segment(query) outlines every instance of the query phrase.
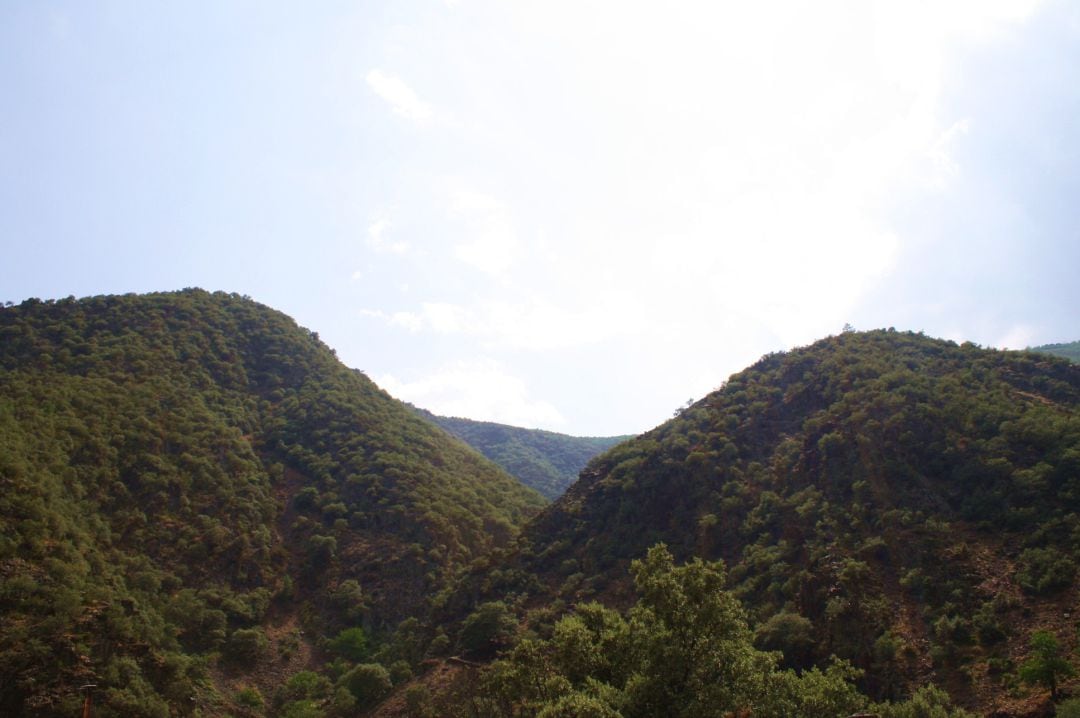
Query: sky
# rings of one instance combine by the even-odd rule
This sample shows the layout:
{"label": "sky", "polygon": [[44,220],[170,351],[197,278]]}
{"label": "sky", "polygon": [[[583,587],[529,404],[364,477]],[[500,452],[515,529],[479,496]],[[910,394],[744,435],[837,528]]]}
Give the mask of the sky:
{"label": "sky", "polygon": [[1060,0],[694,2],[423,0],[292,3],[263,1],[7,0],[0,10],[0,301],[200,288],[242,293],[290,315],[395,396],[438,413],[584,435],[632,434],[648,430],[768,352],[787,350],[842,331],[888,327],[1001,348],[1080,340],[1080,6]]}

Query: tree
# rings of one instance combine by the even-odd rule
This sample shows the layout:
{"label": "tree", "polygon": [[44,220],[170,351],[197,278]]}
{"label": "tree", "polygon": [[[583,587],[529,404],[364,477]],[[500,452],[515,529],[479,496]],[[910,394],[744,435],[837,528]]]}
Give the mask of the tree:
{"label": "tree", "polygon": [[781,611],[771,617],[764,623],[758,627],[755,633],[755,643],[760,649],[783,652],[785,664],[791,667],[800,668],[808,667],[812,663],[814,644],[814,627],[811,621],[800,614],[787,611]]}
{"label": "tree", "polygon": [[1076,672],[1074,666],[1064,658],[1057,638],[1050,631],[1037,631],[1032,634],[1031,641],[1032,657],[1021,665],[1019,671],[1020,678],[1026,683],[1043,685],[1050,690],[1051,698],[1056,700],[1058,696],[1057,689],[1060,680],[1074,676]]}
{"label": "tree", "polygon": [[487,653],[507,642],[516,628],[516,620],[507,606],[502,601],[491,601],[481,605],[463,621],[459,642],[464,650],[476,653]]}
{"label": "tree", "polygon": [[382,666],[378,664],[360,664],[345,673],[339,680],[339,685],[346,688],[355,698],[357,705],[364,708],[373,706],[389,694],[393,687],[389,672]]}
{"label": "tree", "polygon": [[263,630],[257,626],[252,628],[243,628],[235,630],[229,638],[225,646],[225,654],[227,658],[238,665],[249,667],[257,663],[266,653],[269,647],[269,642]]}
{"label": "tree", "polygon": [[708,564],[697,559],[676,568],[671,552],[661,544],[649,550],[644,559],[633,562],[631,570],[641,600],[629,613],[638,655],[645,657],[639,679],[630,686],[631,701],[639,714],[670,715],[673,707],[680,707],[682,716],[702,715],[717,709],[735,710],[756,704],[756,696],[764,693],[763,677],[773,669],[771,657],[752,649],[752,637],[737,599],[725,590],[726,577],[722,563]]}
{"label": "tree", "polygon": [[755,650],[743,610],[734,596],[724,589],[726,578],[722,563],[697,560],[677,567],[670,552],[661,544],[631,566],[640,600],[625,616],[595,603],[582,605],[555,625],[551,640],[522,640],[505,660],[496,661],[485,675],[485,695],[491,699],[495,716],[581,716],[643,718],[660,715],[682,718],[719,718],[747,710],[762,718],[849,715],[869,702],[854,689],[853,681],[860,673],[844,662],[836,662],[824,671],[815,668],[799,674],[777,668],[779,655]]}
{"label": "tree", "polygon": [[330,650],[352,662],[357,662],[366,658],[368,653],[367,639],[362,627],[352,627],[343,630],[326,645]]}

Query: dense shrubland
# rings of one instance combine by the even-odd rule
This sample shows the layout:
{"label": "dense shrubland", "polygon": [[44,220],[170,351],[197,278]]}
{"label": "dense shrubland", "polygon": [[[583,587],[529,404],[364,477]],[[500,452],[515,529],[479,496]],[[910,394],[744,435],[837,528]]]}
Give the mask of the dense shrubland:
{"label": "dense shrubland", "polygon": [[671,554],[661,544],[631,564],[637,601],[624,613],[595,602],[583,603],[556,622],[546,635],[520,639],[507,654],[484,672],[481,689],[470,705],[473,714],[485,718],[585,716],[600,718],[668,716],[686,718],[717,718],[740,715],[782,718],[845,716],[867,709],[884,718],[901,718],[908,715],[958,717],[968,714],[950,707],[947,695],[931,686],[923,687],[909,702],[874,704],[857,690],[853,681],[860,673],[846,662],[834,660],[825,667],[797,671],[780,667],[781,654],[756,649],[743,607],[727,589],[723,564],[695,560],[677,567]]}
{"label": "dense shrubland", "polygon": [[[188,290],[170,294],[27,302],[0,310],[0,710],[4,715],[74,715],[82,701],[79,685],[96,683],[96,715],[220,714],[234,698],[214,689],[213,671],[256,672],[299,649],[299,633],[271,642],[263,629],[276,621],[296,620],[315,642],[359,626],[386,642],[400,621],[425,613],[427,598],[443,590],[460,566],[512,537],[520,523],[543,503],[541,498],[386,395],[360,373],[343,367],[317,337],[283,315],[238,296]],[[341,674],[349,672],[353,656],[339,656]]]}
{"label": "dense shrubland", "polygon": [[[594,458],[573,488],[514,536],[544,500],[337,361],[330,349],[286,317],[241,297],[189,290],[171,294],[25,302],[0,313],[0,715],[77,715],[84,684],[94,684],[95,716],[229,715],[339,718],[370,710],[391,696],[408,715],[527,716],[763,715],[830,716],[868,709],[888,718],[959,715],[948,703],[1018,715],[1073,687],[1080,518],[1080,368],[1047,355],[988,351],[896,332],[847,333],[789,353],[768,356],[659,428]],[[476,682],[446,689],[430,679],[454,652],[491,665],[471,670]]]}
{"label": "dense shrubland", "polygon": [[1080,341],[1065,343],[1051,344],[1030,348],[1029,351],[1060,356],[1069,359],[1074,362],[1080,363]]}
{"label": "dense shrubland", "polygon": [[561,495],[577,478],[580,472],[593,457],[629,437],[630,436],[602,437],[577,437],[536,429],[527,429],[490,422],[475,421],[463,418],[438,416],[418,408],[419,413],[464,441],[526,485],[552,500]]}
{"label": "dense shrubland", "polygon": [[730,568],[730,589],[746,609],[758,648],[784,651],[783,665],[795,669],[825,666],[834,654],[863,673],[855,685],[875,699],[898,698],[931,679],[970,706],[1009,705],[1024,698],[1016,667],[1026,658],[1029,632],[1052,628],[1071,651],[1078,639],[1071,615],[1076,598],[1076,556],[1080,546],[1080,368],[1056,358],[1020,352],[999,352],[890,331],[844,334],[789,353],[769,355],[656,430],[619,445],[592,462],[576,485],[528,526],[519,547],[474,572],[465,585],[480,596],[499,593],[534,602],[539,594],[571,603],[600,598],[610,605],[626,605],[632,595],[625,577],[629,562],[662,540],[677,558],[723,559]]}

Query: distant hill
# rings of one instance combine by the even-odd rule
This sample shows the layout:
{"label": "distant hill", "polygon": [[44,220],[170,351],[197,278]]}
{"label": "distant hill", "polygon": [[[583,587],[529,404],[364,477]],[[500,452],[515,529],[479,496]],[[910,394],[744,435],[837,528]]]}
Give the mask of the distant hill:
{"label": "distant hill", "polygon": [[695,556],[727,562],[730,586],[749,613],[760,647],[783,651],[788,666],[824,665],[830,655],[844,657],[866,672],[859,687],[874,698],[898,698],[931,681],[947,689],[956,701],[987,715],[1027,715],[1045,709],[1046,692],[1024,687],[1018,676],[1034,630],[1051,630],[1068,656],[1079,647],[1073,614],[1080,599],[1076,578],[1080,548],[1080,368],[1062,359],[1025,352],[1000,352],[891,331],[846,333],[788,353],[768,355],[665,424],[596,458],[569,491],[527,525],[519,548],[474,574],[471,586],[485,580],[491,596],[530,594],[532,606],[555,600],[571,606],[594,598],[622,607],[632,599],[627,567],[651,546],[663,541],[679,561]]}
{"label": "distant hill", "polygon": [[[543,504],[543,498],[385,393],[360,372],[344,367],[316,335],[281,313],[236,295],[189,290],[175,293],[23,302],[0,313],[0,715],[77,715],[82,705],[81,685],[95,684],[95,716],[252,715],[250,707],[270,698],[288,676],[331,659],[355,689],[351,667],[381,645],[385,664],[418,665],[432,637],[398,622],[426,614],[428,598],[446,589],[458,570],[493,548],[508,545],[525,519]],[[343,687],[334,695],[328,677],[312,675],[295,699],[324,684],[341,712],[367,694]]]}
{"label": "distant hill", "polygon": [[502,424],[439,416],[418,408],[419,413],[461,439],[525,484],[550,499],[558,498],[577,478],[579,473],[594,456],[625,440],[630,436],[600,437],[578,437],[536,429],[526,429]]}
{"label": "distant hill", "polygon": [[1080,341],[1069,343],[1050,344],[1029,348],[1028,351],[1064,357],[1076,363],[1080,363]]}

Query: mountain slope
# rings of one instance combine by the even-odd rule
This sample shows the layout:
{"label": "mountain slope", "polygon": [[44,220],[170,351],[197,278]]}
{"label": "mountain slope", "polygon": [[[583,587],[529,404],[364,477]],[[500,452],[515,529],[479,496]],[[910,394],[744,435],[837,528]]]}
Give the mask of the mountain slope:
{"label": "mountain slope", "polygon": [[1080,363],[1080,340],[1076,342],[1044,345],[1030,348],[1028,351],[1046,354],[1050,354],[1066,358],[1074,362]]}
{"label": "mountain slope", "polygon": [[438,416],[422,409],[416,409],[421,415],[464,441],[526,485],[536,490],[549,499],[557,499],[576,478],[592,457],[631,437],[626,436],[606,437],[577,437],[536,429],[526,429],[497,423],[477,421],[463,418]]}
{"label": "mountain slope", "polygon": [[861,686],[875,697],[894,697],[933,679],[969,707],[1024,712],[1025,699],[1015,669],[1026,656],[1029,633],[1039,627],[1054,631],[1069,649],[1077,645],[1070,614],[1077,600],[1075,555],[1080,541],[1080,368],[1058,359],[1019,352],[994,352],[910,334],[880,332],[842,334],[792,352],[767,356],[664,425],[595,459],[571,489],[527,526],[520,549],[496,573],[495,593],[524,591],[574,602],[595,596],[625,604],[627,563],[661,540],[681,559],[696,555],[728,562],[732,585],[756,623],[761,646],[784,651],[789,666],[820,664],[831,654],[847,658],[868,672]]}
{"label": "mountain slope", "polygon": [[284,315],[238,296],[189,290],[177,293],[24,303],[0,310],[0,686],[0,714],[73,715],[81,701],[79,685],[97,683],[97,715],[164,715],[197,707],[210,715],[224,712],[213,656],[220,652],[232,676],[264,671],[264,686],[273,686],[274,661],[265,650],[271,624],[293,627],[280,646],[270,629],[271,647],[293,655],[301,642],[307,656],[312,646],[296,626],[325,636],[359,623],[375,634],[424,611],[427,598],[445,587],[458,568],[513,537],[518,525],[544,502],[542,498],[381,391],[361,373],[345,368],[319,339]]}

